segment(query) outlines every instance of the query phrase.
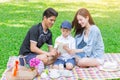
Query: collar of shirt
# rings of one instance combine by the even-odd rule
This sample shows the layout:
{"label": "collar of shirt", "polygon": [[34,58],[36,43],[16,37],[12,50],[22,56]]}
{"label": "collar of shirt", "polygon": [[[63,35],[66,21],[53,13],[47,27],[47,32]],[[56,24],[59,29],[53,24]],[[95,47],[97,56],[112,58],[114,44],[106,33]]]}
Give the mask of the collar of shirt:
{"label": "collar of shirt", "polygon": [[69,34],[66,38],[62,35],[60,36],[64,39],[69,39],[70,37],[70,36]]}
{"label": "collar of shirt", "polygon": [[43,27],[41,23],[40,26],[41,27],[40,30],[40,32],[41,30],[43,34],[47,34],[48,32],[48,28],[45,33],[44,29],[43,31]]}

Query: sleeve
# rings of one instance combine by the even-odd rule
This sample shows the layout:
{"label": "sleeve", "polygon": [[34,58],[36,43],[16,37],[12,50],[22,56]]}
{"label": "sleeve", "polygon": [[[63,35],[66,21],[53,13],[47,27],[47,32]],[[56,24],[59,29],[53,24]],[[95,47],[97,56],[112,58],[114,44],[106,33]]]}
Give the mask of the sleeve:
{"label": "sleeve", "polygon": [[58,37],[57,39],[56,37],[55,42],[54,48],[57,48],[59,43],[58,42]]}
{"label": "sleeve", "polygon": [[101,32],[100,32],[97,37],[97,38],[96,42],[97,40],[96,46],[96,50],[94,54],[95,54],[95,57],[102,58],[104,58],[104,43],[102,37]]}
{"label": "sleeve", "polygon": [[76,47],[76,43],[74,37],[71,42],[70,48],[73,49],[77,48]]}
{"label": "sleeve", "polygon": [[88,39],[87,45],[83,48],[84,53],[85,51],[86,56],[90,57],[89,56],[91,55],[92,51],[95,46],[95,43],[97,39],[98,31],[99,30],[94,30],[94,29],[91,31],[90,32]]}
{"label": "sleeve", "polygon": [[30,36],[30,40],[33,41],[37,42],[38,38],[38,30],[36,29],[37,28],[33,26],[29,31],[30,35],[28,36]]}

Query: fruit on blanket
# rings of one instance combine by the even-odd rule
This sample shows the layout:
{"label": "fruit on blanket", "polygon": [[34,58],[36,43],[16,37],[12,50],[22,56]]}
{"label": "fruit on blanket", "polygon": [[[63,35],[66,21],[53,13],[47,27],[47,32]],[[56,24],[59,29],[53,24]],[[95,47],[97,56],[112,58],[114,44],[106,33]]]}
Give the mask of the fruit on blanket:
{"label": "fruit on blanket", "polygon": [[48,71],[50,70],[46,69],[43,71],[47,74],[50,72]]}
{"label": "fruit on blanket", "polygon": [[41,78],[47,78],[48,77],[48,73],[47,75],[44,71],[42,74],[41,72]]}

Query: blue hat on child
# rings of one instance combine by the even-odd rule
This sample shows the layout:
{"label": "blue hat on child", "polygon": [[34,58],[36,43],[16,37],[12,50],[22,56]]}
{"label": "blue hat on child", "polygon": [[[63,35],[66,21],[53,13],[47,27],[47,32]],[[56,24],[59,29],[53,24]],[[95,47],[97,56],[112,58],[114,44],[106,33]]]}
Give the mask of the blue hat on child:
{"label": "blue hat on child", "polygon": [[63,23],[62,21],[61,28],[69,29],[72,29],[72,26],[70,22],[66,21],[64,21]]}

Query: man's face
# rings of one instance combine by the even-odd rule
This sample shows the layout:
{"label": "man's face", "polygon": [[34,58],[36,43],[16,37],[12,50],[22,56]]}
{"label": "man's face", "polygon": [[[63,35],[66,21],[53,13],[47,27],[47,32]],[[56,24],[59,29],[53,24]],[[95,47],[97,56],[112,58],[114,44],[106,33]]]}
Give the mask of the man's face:
{"label": "man's face", "polygon": [[48,18],[45,16],[44,17],[45,26],[48,28],[51,28],[53,25],[56,19],[56,17],[54,16],[52,16]]}

